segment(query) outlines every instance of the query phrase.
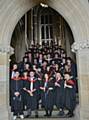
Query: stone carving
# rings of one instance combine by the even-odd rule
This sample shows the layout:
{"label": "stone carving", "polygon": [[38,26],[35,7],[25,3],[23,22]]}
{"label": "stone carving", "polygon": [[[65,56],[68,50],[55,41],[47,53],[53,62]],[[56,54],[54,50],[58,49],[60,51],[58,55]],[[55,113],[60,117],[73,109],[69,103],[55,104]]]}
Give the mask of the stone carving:
{"label": "stone carving", "polygon": [[0,52],[3,53],[7,53],[11,54],[9,55],[14,54],[14,48],[12,48],[12,47],[8,45],[4,45],[0,44]]}
{"label": "stone carving", "polygon": [[85,49],[89,48],[89,40],[85,40],[87,41],[82,41],[74,42],[71,48],[72,48],[72,52],[77,52],[79,50]]}

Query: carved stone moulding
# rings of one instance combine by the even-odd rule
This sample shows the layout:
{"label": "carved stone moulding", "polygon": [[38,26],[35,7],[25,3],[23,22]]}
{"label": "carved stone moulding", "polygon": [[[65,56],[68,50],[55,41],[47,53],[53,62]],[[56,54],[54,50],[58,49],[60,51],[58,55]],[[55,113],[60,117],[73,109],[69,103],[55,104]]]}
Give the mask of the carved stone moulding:
{"label": "carved stone moulding", "polygon": [[89,49],[89,40],[85,40],[87,41],[82,41],[74,42],[72,46],[71,45],[72,51],[72,52],[76,52],[80,50],[87,49]]}
{"label": "carved stone moulding", "polygon": [[11,55],[14,54],[14,48],[13,48],[9,45],[0,44],[0,53],[7,53]]}

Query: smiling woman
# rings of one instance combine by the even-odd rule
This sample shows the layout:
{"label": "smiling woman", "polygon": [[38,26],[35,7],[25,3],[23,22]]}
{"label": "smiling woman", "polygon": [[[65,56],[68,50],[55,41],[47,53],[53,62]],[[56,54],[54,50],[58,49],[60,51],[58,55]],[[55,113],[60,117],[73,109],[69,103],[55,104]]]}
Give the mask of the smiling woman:
{"label": "smiling woman", "polygon": [[[89,29],[89,23],[88,19],[89,15],[88,14],[89,8],[87,3],[88,1],[87,0],[83,2],[83,0],[79,1],[74,1],[68,0],[66,3],[66,0],[62,1],[64,0],[57,1],[59,0],[52,1],[54,0],[48,0],[46,1],[45,1],[47,5],[54,9],[62,15],[65,19],[69,25],[72,31],[74,38],[75,44],[73,45],[73,49],[76,51],[78,67],[78,75],[80,80],[79,83],[79,88],[80,106],[80,120],[88,120],[89,118],[89,107],[88,109],[89,103],[89,95],[88,91],[89,87],[89,68],[88,66],[89,62],[88,53],[89,55],[88,44],[88,39],[89,33],[88,35]],[[41,0],[30,0],[32,1],[26,0],[20,0],[22,1],[16,0],[12,0],[14,1],[9,0],[5,1],[6,0],[1,0],[0,3],[1,12],[0,13],[0,67],[1,71],[0,76],[1,80],[0,82],[2,86],[1,85],[0,89],[4,88],[4,90],[0,90],[0,108],[1,110],[0,115],[1,119],[5,119],[8,120],[10,116],[9,114],[8,116],[9,109],[8,100],[9,96],[8,98],[9,92],[8,94],[9,84],[9,69],[8,71],[9,65],[10,46],[11,37],[13,32],[16,25],[23,15],[33,7],[38,4],[44,2]],[[8,104],[8,108],[7,110],[7,106]]]}

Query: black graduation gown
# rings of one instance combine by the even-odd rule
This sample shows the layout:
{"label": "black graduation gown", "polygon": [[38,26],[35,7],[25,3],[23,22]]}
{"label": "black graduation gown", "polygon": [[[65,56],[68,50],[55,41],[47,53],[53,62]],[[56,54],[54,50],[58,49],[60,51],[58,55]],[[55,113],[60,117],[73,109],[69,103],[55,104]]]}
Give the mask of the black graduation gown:
{"label": "black graduation gown", "polygon": [[[43,90],[42,93],[42,104],[45,108],[47,110],[52,110],[53,109],[54,101],[54,80],[53,79],[49,81],[48,81],[45,93]],[[44,81],[41,85],[41,87],[44,87],[45,82]],[[51,88],[53,89],[50,89]]]}
{"label": "black graduation gown", "polygon": [[77,67],[75,63],[72,63],[71,66],[71,74],[73,78],[71,78],[75,81],[76,85],[76,92],[78,92],[78,86],[77,73]]}
{"label": "black graduation gown", "polygon": [[10,104],[11,107],[12,95],[11,88],[11,84],[12,72],[16,72],[15,71],[10,69],[10,70],[9,74],[10,72],[9,76],[10,80],[9,78],[9,89],[10,95],[9,93],[10,101],[9,100]]}
{"label": "black graduation gown", "polygon": [[60,71],[62,75],[65,73],[65,64],[63,64],[61,63],[60,67]]}
{"label": "black graduation gown", "polygon": [[[41,93],[40,86],[42,81],[42,77],[43,77],[42,73],[39,73],[39,72],[35,74],[36,77],[38,81],[38,88],[37,93],[37,97],[38,105],[41,98]],[[38,106],[39,108],[39,105]]]}
{"label": "black graduation gown", "polygon": [[57,82],[60,86],[59,88],[59,86],[55,86],[55,99],[54,97],[56,107],[59,109],[61,108],[62,110],[64,107],[64,80],[62,79]]}
{"label": "black graduation gown", "polygon": [[[27,108],[27,103],[28,97],[28,93],[23,89],[22,93],[23,105],[23,109],[26,110]],[[29,83],[28,82],[29,77],[26,78],[24,77],[21,78],[23,82],[23,88],[28,88]]]}
{"label": "black graduation gown", "polygon": [[77,67],[75,63],[72,63],[71,66],[71,75],[73,76],[73,80],[76,80],[77,74]]}
{"label": "black graduation gown", "polygon": [[[33,92],[33,96],[32,96],[28,93],[27,107],[27,109],[36,110],[37,109],[38,99],[37,101],[38,97],[39,84],[38,80],[35,78],[34,77],[33,88],[33,89],[37,89],[35,90],[37,91]],[[28,85],[29,84],[27,88],[25,89],[30,90],[31,82],[29,77]]]}
{"label": "black graduation gown", "polygon": [[[65,106],[68,110],[73,111],[75,109],[76,103],[76,91],[75,82],[72,80],[69,80],[67,83],[67,84],[72,86],[72,88],[70,88],[66,87],[65,90]],[[72,81],[73,83],[70,82]]]}
{"label": "black graduation gown", "polygon": [[[23,110],[23,105],[22,96],[22,92],[23,84],[21,78],[17,78],[19,79],[17,81],[16,78],[13,78],[11,81],[11,95],[12,99],[11,104],[12,111],[15,112],[17,111],[18,113]],[[20,94],[17,98],[14,94],[15,92],[19,92]]]}
{"label": "black graduation gown", "polygon": [[47,67],[46,65],[45,69],[43,65],[41,70],[44,75],[47,71]]}

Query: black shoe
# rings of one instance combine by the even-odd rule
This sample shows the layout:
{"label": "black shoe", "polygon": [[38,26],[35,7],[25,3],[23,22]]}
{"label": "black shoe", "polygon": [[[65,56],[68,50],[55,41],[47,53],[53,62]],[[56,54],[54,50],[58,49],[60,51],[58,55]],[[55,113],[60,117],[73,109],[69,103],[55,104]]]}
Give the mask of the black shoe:
{"label": "black shoe", "polygon": [[58,115],[59,116],[61,117],[65,115],[63,110],[59,112]]}
{"label": "black shoe", "polygon": [[52,111],[50,111],[48,115],[48,117],[51,117],[52,115]]}
{"label": "black shoe", "polygon": [[35,118],[38,118],[38,115],[35,115]]}
{"label": "black shoe", "polygon": [[43,115],[46,117],[48,117],[48,114]]}
{"label": "black shoe", "polygon": [[48,114],[48,117],[51,117],[52,115],[53,114]]}
{"label": "black shoe", "polygon": [[26,115],[25,118],[28,118],[32,115]]}
{"label": "black shoe", "polygon": [[69,113],[65,115],[67,116],[65,117],[69,118],[74,117],[74,114],[73,113]]}

